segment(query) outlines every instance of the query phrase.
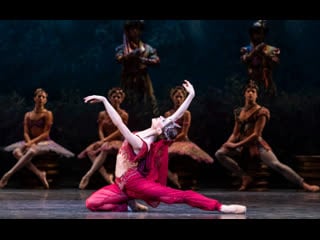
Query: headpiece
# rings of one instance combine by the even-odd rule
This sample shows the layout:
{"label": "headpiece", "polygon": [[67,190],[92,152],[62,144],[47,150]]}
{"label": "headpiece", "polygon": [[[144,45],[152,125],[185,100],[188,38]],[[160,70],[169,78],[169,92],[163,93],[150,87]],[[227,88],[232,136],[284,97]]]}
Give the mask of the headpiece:
{"label": "headpiece", "polygon": [[253,24],[249,29],[249,31],[250,35],[256,32],[261,32],[261,31],[265,34],[267,34],[269,30],[266,24],[267,21],[265,20],[259,20],[253,23]]}
{"label": "headpiece", "polygon": [[178,131],[177,128],[181,128],[181,126],[173,122],[170,123],[166,126],[163,128],[163,133],[166,139],[168,140],[172,140],[178,135]]}

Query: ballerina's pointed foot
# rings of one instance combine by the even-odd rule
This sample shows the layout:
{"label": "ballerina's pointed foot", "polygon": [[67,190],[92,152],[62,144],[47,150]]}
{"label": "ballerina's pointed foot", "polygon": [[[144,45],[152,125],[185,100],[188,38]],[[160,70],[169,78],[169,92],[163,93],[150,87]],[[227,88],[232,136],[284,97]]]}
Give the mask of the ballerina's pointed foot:
{"label": "ballerina's pointed foot", "polygon": [[109,184],[113,184],[114,183],[113,178],[114,180],[114,175],[112,174],[108,174],[108,175],[107,179],[106,179]]}
{"label": "ballerina's pointed foot", "polygon": [[46,177],[46,172],[41,172],[40,177],[41,182],[42,182],[46,189],[49,189],[49,184]]}
{"label": "ballerina's pointed foot", "polygon": [[245,214],[247,210],[246,206],[242,205],[234,204],[230,204],[232,205],[222,205],[220,209],[221,212],[224,213],[243,214]]}
{"label": "ballerina's pointed foot", "polygon": [[181,189],[181,185],[179,181],[179,178],[177,173],[173,173],[170,179],[175,186],[180,189]]}
{"label": "ballerina's pointed foot", "polygon": [[252,177],[248,176],[243,176],[242,179],[242,184],[240,188],[239,187],[238,191],[245,191],[248,187],[253,181]]}
{"label": "ballerina's pointed foot", "polygon": [[82,190],[86,188],[89,182],[89,180],[90,178],[86,176],[84,176],[81,180],[80,184],[79,185],[79,189],[81,189]]}
{"label": "ballerina's pointed foot", "polygon": [[10,177],[8,174],[6,174],[1,178],[0,183],[0,188],[4,188],[7,184]]}

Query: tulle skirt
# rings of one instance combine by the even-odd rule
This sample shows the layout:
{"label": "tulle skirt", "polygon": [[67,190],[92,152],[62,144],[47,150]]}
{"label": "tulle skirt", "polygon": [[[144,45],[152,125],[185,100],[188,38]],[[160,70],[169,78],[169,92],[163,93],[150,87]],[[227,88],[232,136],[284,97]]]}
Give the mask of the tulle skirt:
{"label": "tulle skirt", "polygon": [[[75,156],[75,154],[60,145],[52,140],[45,140],[47,141],[42,141],[36,144],[38,150],[42,152],[42,151],[53,152],[61,156],[69,158]],[[4,151],[10,152],[16,149],[17,148],[23,148],[25,143],[25,141],[18,141],[3,148]]]}
{"label": "tulle skirt", "polygon": [[191,141],[178,141],[172,143],[169,148],[169,156],[180,155],[185,155],[190,157],[195,160],[199,162],[212,163],[214,162],[214,159],[207,153],[194,143]]}

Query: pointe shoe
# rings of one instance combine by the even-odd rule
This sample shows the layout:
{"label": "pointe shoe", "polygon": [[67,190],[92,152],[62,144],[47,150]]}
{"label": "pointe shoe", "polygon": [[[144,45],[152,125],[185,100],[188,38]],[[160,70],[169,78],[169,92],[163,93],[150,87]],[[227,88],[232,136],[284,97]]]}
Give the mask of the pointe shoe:
{"label": "pointe shoe", "polygon": [[84,176],[81,180],[81,181],[79,185],[79,189],[83,190],[84,189],[85,189],[89,182],[89,180],[90,178],[86,176]]}
{"label": "pointe shoe", "polygon": [[113,181],[114,175],[112,174],[108,174],[107,179],[106,179],[109,184],[113,184],[115,182]]}
{"label": "pointe shoe", "polygon": [[247,209],[246,206],[242,205],[234,204],[230,205],[221,205],[220,211],[223,213],[228,213],[241,214],[245,214]]}
{"label": "pointe shoe", "polygon": [[0,188],[2,188],[6,186],[10,177],[8,174],[6,174],[1,178],[0,183]]}
{"label": "pointe shoe", "polygon": [[177,173],[173,173],[171,177],[170,178],[170,179],[174,185],[180,189],[181,189],[181,184],[179,182],[179,178]]}
{"label": "pointe shoe", "polygon": [[49,184],[46,178],[46,172],[42,172],[40,176],[40,179],[43,184],[47,190],[48,188],[49,190]]}
{"label": "pointe shoe", "polygon": [[243,191],[247,189],[250,184],[251,184],[253,180],[252,177],[248,176],[243,176],[242,179],[242,184],[240,188],[239,187],[238,191]]}

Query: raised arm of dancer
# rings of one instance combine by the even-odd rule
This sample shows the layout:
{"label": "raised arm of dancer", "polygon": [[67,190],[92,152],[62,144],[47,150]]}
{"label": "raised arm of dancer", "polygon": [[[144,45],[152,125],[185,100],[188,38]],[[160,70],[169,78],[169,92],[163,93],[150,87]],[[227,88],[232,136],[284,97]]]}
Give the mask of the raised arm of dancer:
{"label": "raised arm of dancer", "polygon": [[165,126],[173,122],[174,122],[183,116],[184,113],[188,108],[191,102],[195,95],[195,93],[194,89],[192,85],[188,80],[184,80],[183,86],[187,91],[189,93],[187,97],[183,103],[181,105],[175,112],[175,113],[170,116],[169,117],[164,119],[163,124]]}
{"label": "raised arm of dancer", "polygon": [[[133,134],[123,122],[119,114],[118,113],[104,96],[96,95],[92,95],[84,98],[85,103],[89,103],[102,102],[112,121],[117,127],[124,137],[130,144],[135,150],[141,148],[143,144],[143,140],[135,134]],[[161,131],[163,127],[179,119],[188,108],[191,102],[195,95],[194,89],[192,85],[188,80],[184,80],[183,86],[187,91],[189,93],[188,96],[183,103],[177,110],[174,114],[167,118],[163,118],[163,121],[161,122],[161,126],[144,130],[140,136],[144,136],[146,137],[154,134],[154,131]]]}
{"label": "raised arm of dancer", "polygon": [[84,102],[88,103],[102,102],[104,105],[106,110],[110,117],[112,121],[119,130],[124,137],[130,144],[134,149],[139,149],[142,147],[143,143],[141,139],[130,131],[126,125],[122,120],[119,114],[118,113],[104,96],[95,95],[91,95],[84,98]]}

